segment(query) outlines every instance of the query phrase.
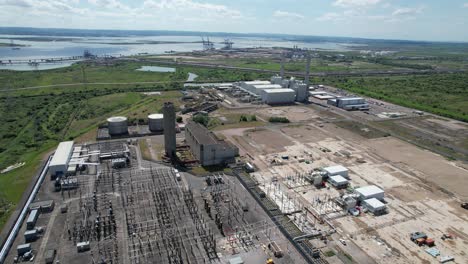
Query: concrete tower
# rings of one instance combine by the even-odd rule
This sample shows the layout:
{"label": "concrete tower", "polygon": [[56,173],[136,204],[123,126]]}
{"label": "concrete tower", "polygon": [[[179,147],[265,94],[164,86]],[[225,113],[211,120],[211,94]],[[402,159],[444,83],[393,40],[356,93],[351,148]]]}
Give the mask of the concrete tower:
{"label": "concrete tower", "polygon": [[175,125],[176,127],[175,108],[172,102],[165,102],[163,108],[163,125],[164,131],[165,151],[167,156],[171,158],[175,158],[176,146],[176,134]]}
{"label": "concrete tower", "polygon": [[304,81],[307,86],[309,86],[310,67],[311,65],[311,56],[308,52],[307,54],[307,59],[305,75]]}
{"label": "concrete tower", "polygon": [[281,53],[281,58],[280,71],[280,75],[281,79],[284,79],[284,68],[285,58],[285,54],[283,53]]}

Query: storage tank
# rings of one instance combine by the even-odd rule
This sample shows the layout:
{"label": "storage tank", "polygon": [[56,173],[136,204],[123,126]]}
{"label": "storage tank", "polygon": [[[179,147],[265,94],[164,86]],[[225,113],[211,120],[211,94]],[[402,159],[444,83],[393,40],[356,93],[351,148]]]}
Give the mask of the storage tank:
{"label": "storage tank", "polygon": [[108,128],[110,136],[111,135],[119,135],[126,134],[128,133],[127,118],[122,116],[118,116],[114,117],[111,117],[107,119],[108,123]]}
{"label": "storage tank", "polygon": [[163,129],[163,114],[152,114],[148,115],[148,120],[149,130],[152,131],[162,131]]}

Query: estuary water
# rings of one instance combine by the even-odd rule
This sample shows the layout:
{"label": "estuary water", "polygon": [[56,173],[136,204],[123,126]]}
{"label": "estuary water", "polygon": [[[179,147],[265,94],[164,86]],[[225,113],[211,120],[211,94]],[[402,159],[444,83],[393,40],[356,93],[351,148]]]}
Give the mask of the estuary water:
{"label": "estuary water", "polygon": [[[27,62],[32,61],[40,61],[44,59],[57,59],[67,57],[82,56],[86,49],[93,54],[101,56],[107,55],[112,56],[125,56],[143,54],[162,54],[174,52],[188,52],[196,50],[202,50],[201,37],[197,36],[139,36],[117,37],[68,37],[24,35],[0,35],[0,43],[13,43],[23,46],[14,48],[0,46],[0,69],[31,70],[47,69],[61,67],[65,67],[69,65],[59,63],[55,65],[47,65],[43,63],[37,66],[28,65]],[[230,38],[234,43],[233,48],[274,47],[290,47],[297,46],[301,48],[331,50],[347,50],[347,46],[339,43],[323,42],[311,43],[273,38],[247,37]],[[211,37],[210,39],[214,44],[214,48],[222,48],[224,39],[220,37]],[[26,65],[13,65],[9,64],[10,59],[12,61],[26,61]]]}

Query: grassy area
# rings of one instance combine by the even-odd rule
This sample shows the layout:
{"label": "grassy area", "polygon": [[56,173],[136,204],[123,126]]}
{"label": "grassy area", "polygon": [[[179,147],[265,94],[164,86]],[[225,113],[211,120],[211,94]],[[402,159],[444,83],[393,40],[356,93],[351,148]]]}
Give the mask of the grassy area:
{"label": "grassy area", "polygon": [[314,82],[327,84],[341,88],[359,94],[383,100],[404,106],[421,110],[467,122],[468,122],[468,88],[466,85],[468,82],[468,73],[455,73],[453,74],[439,74],[411,76],[366,77],[338,77],[316,78]]}
{"label": "grassy area", "polygon": [[153,160],[149,147],[147,143],[146,139],[142,139],[138,140],[139,147],[142,155],[142,158],[146,160]]}

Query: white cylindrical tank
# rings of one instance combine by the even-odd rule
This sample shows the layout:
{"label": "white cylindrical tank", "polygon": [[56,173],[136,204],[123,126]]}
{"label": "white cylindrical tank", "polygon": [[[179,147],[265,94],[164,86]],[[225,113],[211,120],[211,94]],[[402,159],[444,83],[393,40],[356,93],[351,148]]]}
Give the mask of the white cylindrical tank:
{"label": "white cylindrical tank", "polygon": [[108,128],[110,136],[111,135],[118,135],[127,134],[128,132],[127,118],[122,116],[118,116],[114,117],[111,117],[107,119],[108,123]]}
{"label": "white cylindrical tank", "polygon": [[149,130],[152,131],[162,131],[163,129],[163,114],[152,114],[148,115],[148,122]]}

